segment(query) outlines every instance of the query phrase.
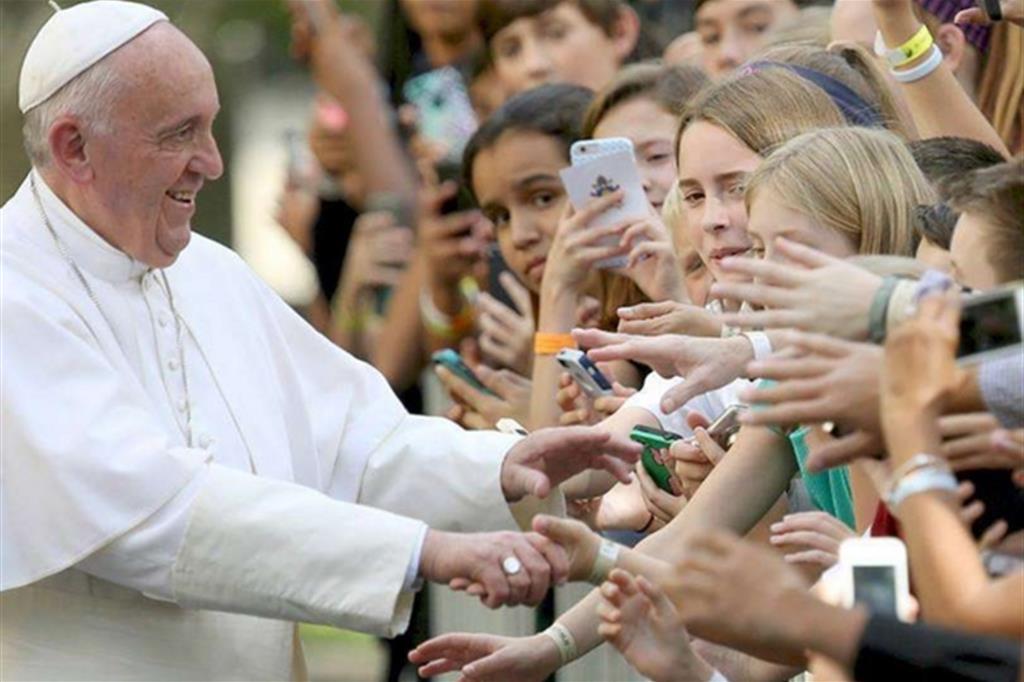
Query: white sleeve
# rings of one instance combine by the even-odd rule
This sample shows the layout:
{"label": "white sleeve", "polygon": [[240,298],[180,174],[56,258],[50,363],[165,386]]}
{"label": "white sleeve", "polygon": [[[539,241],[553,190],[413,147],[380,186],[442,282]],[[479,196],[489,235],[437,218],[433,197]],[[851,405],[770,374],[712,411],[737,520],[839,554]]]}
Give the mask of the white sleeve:
{"label": "white sleeve", "polygon": [[427,530],[424,523],[360,505],[336,501],[317,491],[298,485],[256,476],[213,464],[196,480],[150,518],[77,565],[84,571],[189,608],[211,609],[293,621],[320,623],[392,637],[405,629],[413,600],[409,589],[418,572],[418,556]]}
{"label": "white sleeve", "polygon": [[77,564],[77,568],[96,577],[137,590],[153,598],[168,601],[173,600],[171,577],[173,563],[183,543],[192,504],[208,476],[208,470],[203,470],[184,488],[161,508],[136,527]]}
{"label": "white sleeve", "polygon": [[518,527],[501,488],[501,467],[508,451],[521,437],[492,431],[467,431],[449,420],[436,417],[408,416],[370,455],[363,472],[357,502],[423,521],[432,528],[454,532],[514,530]]}
{"label": "white sleeve", "polygon": [[698,411],[713,420],[722,412],[729,403],[723,401],[732,385],[697,396],[672,413],[662,411],[660,404],[663,397],[666,392],[683,381],[681,377],[664,378],[653,371],[647,376],[641,389],[624,403],[623,407],[633,407],[645,410],[657,420],[661,429],[685,436],[692,435],[692,430],[686,422],[686,416],[691,411]]}

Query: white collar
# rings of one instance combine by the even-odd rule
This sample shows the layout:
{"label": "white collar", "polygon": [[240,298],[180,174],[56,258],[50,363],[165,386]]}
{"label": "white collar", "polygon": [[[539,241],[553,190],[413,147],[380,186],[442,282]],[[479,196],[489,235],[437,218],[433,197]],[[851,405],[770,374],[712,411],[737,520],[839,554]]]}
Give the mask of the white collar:
{"label": "white collar", "polygon": [[120,283],[139,279],[151,268],[108,243],[79,217],[58,197],[54,193],[37,171],[34,168],[31,172],[42,208],[53,229],[67,250],[69,256],[79,268],[101,279],[115,283]]}

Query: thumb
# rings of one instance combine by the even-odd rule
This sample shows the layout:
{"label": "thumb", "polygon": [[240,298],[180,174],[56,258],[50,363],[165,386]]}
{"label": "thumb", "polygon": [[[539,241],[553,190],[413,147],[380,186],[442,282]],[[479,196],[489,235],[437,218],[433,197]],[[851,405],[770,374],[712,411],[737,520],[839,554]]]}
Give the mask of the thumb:
{"label": "thumb", "polygon": [[697,410],[690,410],[686,416],[686,424],[693,430],[699,427],[708,428],[711,424],[711,420],[701,412]]}
{"label": "thumb", "polygon": [[544,498],[549,494],[551,487],[550,480],[545,473],[524,464],[516,464],[513,473],[515,481],[518,485],[518,491],[526,495],[533,495],[540,498]]}
{"label": "thumb", "polygon": [[702,389],[697,381],[692,376],[685,379],[685,380],[666,391],[663,396],[661,402],[661,408],[663,412],[668,413],[674,412],[684,406],[687,402],[700,393]]}
{"label": "thumb", "polygon": [[533,530],[559,545],[564,546],[574,546],[579,540],[579,528],[575,521],[544,514],[540,514],[533,518]]}
{"label": "thumb", "polygon": [[502,379],[501,374],[485,364],[480,363],[474,367],[475,372],[478,378],[485,387],[492,391],[501,398],[505,398],[505,385]]}

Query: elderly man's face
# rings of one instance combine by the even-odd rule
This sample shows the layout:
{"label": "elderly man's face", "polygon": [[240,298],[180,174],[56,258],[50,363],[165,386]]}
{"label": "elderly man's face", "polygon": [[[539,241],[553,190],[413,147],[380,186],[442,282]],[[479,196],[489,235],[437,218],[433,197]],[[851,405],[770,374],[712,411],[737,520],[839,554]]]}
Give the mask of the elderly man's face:
{"label": "elderly man's face", "polygon": [[206,179],[215,179],[223,173],[223,164],[212,134],[212,124],[220,106],[211,67],[197,47],[176,29],[163,22],[146,31],[118,57],[128,83],[114,110],[109,133],[90,138],[86,149],[94,175],[92,192],[102,224],[93,226],[109,241],[134,258],[156,268],[169,266],[190,241],[190,221],[196,209],[196,196]]}

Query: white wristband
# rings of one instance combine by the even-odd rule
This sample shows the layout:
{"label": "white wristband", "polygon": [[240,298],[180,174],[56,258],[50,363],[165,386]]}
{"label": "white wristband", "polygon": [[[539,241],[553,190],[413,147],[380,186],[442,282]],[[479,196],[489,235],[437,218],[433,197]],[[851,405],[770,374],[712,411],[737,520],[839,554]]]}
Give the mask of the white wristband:
{"label": "white wristband", "polygon": [[903,70],[890,69],[890,72],[894,79],[901,83],[911,83],[919,80],[929,75],[940,66],[943,60],[943,55],[937,46],[933,45],[930,50],[926,59],[911,69]]}
{"label": "white wristband", "polygon": [[707,682],[730,682],[719,670],[715,669],[711,677]]}
{"label": "white wristband", "polygon": [[890,510],[896,515],[899,505],[913,495],[925,492],[941,490],[956,494],[958,487],[958,481],[947,467],[937,467],[931,466],[919,469],[901,479],[893,488],[886,502]]}
{"label": "white wristband", "polygon": [[608,575],[615,566],[621,548],[618,544],[606,539],[602,539],[593,567],[588,578],[588,582],[595,585],[600,585],[606,580]]}
{"label": "white wristband", "polygon": [[765,332],[743,332],[742,335],[746,337],[753,347],[754,355],[754,359],[759,361],[769,356],[774,352],[769,338]]}
{"label": "white wristband", "polygon": [[556,622],[542,633],[550,638],[554,643],[558,650],[561,662],[563,666],[574,660],[578,657],[578,649],[574,637],[566,627]]}

